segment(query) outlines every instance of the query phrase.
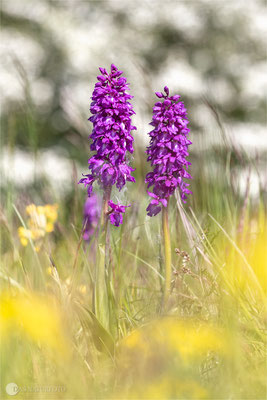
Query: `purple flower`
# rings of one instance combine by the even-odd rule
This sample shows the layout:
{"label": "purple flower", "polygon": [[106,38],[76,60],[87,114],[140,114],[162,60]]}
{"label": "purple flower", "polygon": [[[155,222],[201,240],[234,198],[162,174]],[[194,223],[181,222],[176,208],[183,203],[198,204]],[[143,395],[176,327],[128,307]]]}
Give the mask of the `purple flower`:
{"label": "purple flower", "polygon": [[89,197],[86,199],[84,206],[84,230],[83,239],[87,241],[91,240],[90,239],[93,235],[98,224],[101,212],[101,203],[99,197],[94,193]]}
{"label": "purple flower", "polygon": [[148,216],[150,216],[151,217],[157,215],[161,210],[160,202],[165,208],[167,205],[167,200],[164,198],[161,199],[160,197],[155,194],[150,192],[147,192],[150,197],[151,195],[152,199],[152,200],[148,207],[147,206]]}
{"label": "purple flower", "polygon": [[87,188],[89,197],[92,192],[92,185],[96,180],[102,188],[115,185],[120,191],[127,181],[135,182],[134,178],[131,174],[134,169],[128,165],[127,153],[133,153],[133,137],[130,132],[137,128],[131,124],[131,116],[135,113],[129,100],[133,97],[126,92],[129,88],[127,83],[126,78],[122,77],[123,72],[118,70],[116,66],[111,64],[111,73],[107,73],[106,69],[99,68],[101,75],[97,76],[98,81],[94,88],[90,110],[93,115],[89,119],[93,124],[93,129],[90,138],[92,139],[91,150],[96,153],[90,158],[88,162],[91,173],[84,176],[78,183],[84,183]]}
{"label": "purple flower", "polygon": [[186,179],[193,179],[187,171],[188,166],[192,164],[186,158],[188,155],[188,147],[192,142],[186,138],[190,130],[187,126],[188,122],[186,109],[183,102],[179,101],[180,95],[169,96],[169,90],[165,85],[164,92],[156,92],[157,97],[163,100],[162,102],[156,102],[153,111],[153,115],[151,124],[154,128],[149,134],[151,139],[146,151],[148,155],[147,161],[150,161],[153,171],[146,174],[146,183],[148,183],[148,188],[153,186],[153,193],[147,192],[153,198],[147,209],[148,215],[151,216],[157,215],[161,210],[162,205],[166,207],[168,199],[174,192],[177,186],[180,190],[182,202],[186,202],[187,194],[192,193],[188,188],[189,184],[183,181]]}
{"label": "purple flower", "polygon": [[112,224],[118,227],[119,225],[123,223],[123,215],[121,214],[124,214],[127,207],[130,207],[130,205],[126,206],[118,204],[115,204],[111,201],[109,201],[108,204],[111,208],[111,209],[108,214],[109,214],[109,216],[111,224]]}

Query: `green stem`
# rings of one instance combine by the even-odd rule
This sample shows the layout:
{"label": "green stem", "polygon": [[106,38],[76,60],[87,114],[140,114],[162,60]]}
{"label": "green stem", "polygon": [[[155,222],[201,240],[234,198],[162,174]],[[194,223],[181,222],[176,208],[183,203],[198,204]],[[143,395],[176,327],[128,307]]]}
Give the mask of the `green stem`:
{"label": "green stem", "polygon": [[167,206],[168,207],[162,207],[162,221],[163,233],[164,243],[165,265],[165,279],[164,296],[163,300],[164,304],[165,305],[168,299],[170,293],[171,285],[171,275],[172,271],[171,264],[171,246],[170,235],[168,217],[168,210],[169,200]]}
{"label": "green stem", "polygon": [[108,201],[110,200],[111,190],[111,186],[109,186],[104,189],[101,219],[101,223],[98,241],[97,261],[96,270],[96,276],[94,292],[94,311],[96,316],[99,321],[104,327],[105,329],[109,330],[109,313],[108,294],[106,281],[107,265],[107,255],[108,251],[107,240],[108,218]]}

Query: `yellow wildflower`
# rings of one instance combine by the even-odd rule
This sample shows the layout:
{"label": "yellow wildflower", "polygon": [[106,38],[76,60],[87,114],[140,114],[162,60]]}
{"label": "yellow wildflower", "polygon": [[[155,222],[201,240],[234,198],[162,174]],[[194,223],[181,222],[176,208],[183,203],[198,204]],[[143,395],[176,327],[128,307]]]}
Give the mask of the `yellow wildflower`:
{"label": "yellow wildflower", "polygon": [[26,209],[26,213],[29,215],[31,215],[36,212],[36,205],[32,204],[31,204],[27,206]]}
{"label": "yellow wildflower", "polygon": [[238,235],[236,242],[228,243],[225,245],[219,242],[219,246],[223,251],[224,268],[222,270],[222,274],[225,280],[235,293],[239,293],[243,296],[249,296],[248,298],[256,299],[259,295],[263,296],[267,291],[267,254],[266,250],[267,236],[267,227],[266,218],[261,214],[257,220],[252,220],[251,223],[247,222],[245,224],[242,233]]}
{"label": "yellow wildflower", "polygon": [[140,329],[134,331],[127,337],[123,340],[121,344],[123,352],[126,351],[127,355],[141,351],[149,357],[153,355],[155,350],[164,349],[164,352],[169,352],[173,354],[177,353],[182,360],[186,363],[193,359],[201,357],[208,351],[214,351],[224,355],[227,354],[228,350],[225,338],[220,331],[211,326],[203,324],[201,325],[188,321],[180,321],[169,318],[154,321]]}
{"label": "yellow wildflower", "polygon": [[58,204],[50,205],[49,204],[44,206],[44,211],[46,216],[50,223],[52,223],[52,224],[57,220],[58,214],[57,210],[58,210]]}
{"label": "yellow wildflower", "polygon": [[45,214],[45,207],[43,206],[37,206],[36,210],[37,212],[37,214],[42,215],[40,214]]}
{"label": "yellow wildflower", "polygon": [[123,395],[128,398],[149,399],[166,399],[170,398],[203,399],[208,398],[211,390],[208,384],[201,380],[198,367],[212,356],[214,360],[218,357],[222,359],[227,360],[231,354],[226,335],[215,326],[197,321],[185,321],[169,317],[153,321],[140,328],[135,330],[121,341],[118,347],[118,375]]}
{"label": "yellow wildflower", "polygon": [[[59,206],[56,204],[52,205],[48,204],[44,206],[36,206],[35,204],[31,204],[26,207],[26,212],[30,218],[27,221],[27,229],[23,227],[19,227],[18,232],[20,240],[23,246],[27,246],[29,239],[32,239],[34,242],[42,240],[46,234],[52,232],[54,229],[54,224],[57,219],[58,214],[57,210]],[[40,250],[40,243],[35,247],[36,251]]]}
{"label": "yellow wildflower", "polygon": [[36,212],[32,213],[29,220],[28,219],[28,224],[32,230],[36,228],[45,231],[47,220],[45,214],[41,213],[38,213],[36,209]]}
{"label": "yellow wildflower", "polygon": [[46,225],[46,232],[49,233],[53,231],[54,229],[54,225],[50,222],[49,221]]}
{"label": "yellow wildflower", "polygon": [[20,339],[24,339],[32,341],[38,344],[49,348],[61,355],[67,355],[68,349],[67,340],[65,336],[60,314],[52,299],[42,297],[38,295],[29,293],[26,295],[19,294],[12,296],[4,292],[0,297],[0,335],[1,339],[0,343],[4,346],[7,341],[14,335],[18,334]]}
{"label": "yellow wildflower", "polygon": [[45,236],[45,234],[44,230],[37,228],[33,228],[29,231],[31,231],[31,236],[33,240],[37,240]]}
{"label": "yellow wildflower", "polygon": [[32,232],[30,230],[26,229],[22,226],[18,228],[18,233],[21,243],[23,246],[27,246],[29,239],[32,238]]}

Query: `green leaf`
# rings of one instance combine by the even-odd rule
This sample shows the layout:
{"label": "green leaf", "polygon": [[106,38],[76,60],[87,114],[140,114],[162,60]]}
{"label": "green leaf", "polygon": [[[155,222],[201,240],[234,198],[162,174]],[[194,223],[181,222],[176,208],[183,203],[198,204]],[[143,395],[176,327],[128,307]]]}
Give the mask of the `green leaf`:
{"label": "green leaf", "polygon": [[114,357],[115,344],[113,339],[109,332],[107,331],[99,321],[93,312],[84,306],[77,302],[75,302],[76,307],[78,315],[82,325],[87,328],[92,336],[95,346],[97,350],[108,355],[112,358]]}

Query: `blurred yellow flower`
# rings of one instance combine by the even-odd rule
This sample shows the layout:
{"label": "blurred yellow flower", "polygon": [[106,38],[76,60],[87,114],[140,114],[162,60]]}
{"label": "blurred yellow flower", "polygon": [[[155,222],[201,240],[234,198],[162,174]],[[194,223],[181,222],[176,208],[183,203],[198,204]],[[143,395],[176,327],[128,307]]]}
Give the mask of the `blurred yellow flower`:
{"label": "blurred yellow flower", "polygon": [[44,211],[47,218],[50,222],[52,225],[57,219],[58,215],[57,208],[58,210],[58,205],[56,204],[52,205],[45,205],[44,207]]}
{"label": "blurred yellow flower", "polygon": [[152,399],[170,399],[174,398],[185,399],[204,399],[209,397],[211,388],[202,379],[199,371],[200,365],[210,359],[216,369],[217,363],[217,358],[227,360],[231,354],[226,335],[219,329],[211,324],[201,323],[195,320],[179,320],[169,317],[154,321],[136,330],[122,340],[118,347],[118,374],[122,392],[126,390],[125,398]]}
{"label": "blurred yellow flower", "polygon": [[[20,241],[23,246],[27,246],[30,238],[33,242],[40,241],[45,237],[46,233],[51,233],[54,229],[54,223],[56,222],[58,215],[58,205],[56,204],[52,205],[48,204],[44,206],[38,206],[31,204],[26,207],[26,212],[29,217],[27,221],[27,228],[22,227],[22,226],[18,228],[18,233]],[[39,251],[40,247],[40,242],[35,248],[36,251]]]}
{"label": "blurred yellow flower", "polygon": [[23,246],[27,246],[28,242],[29,239],[32,238],[32,232],[30,230],[26,229],[22,226],[18,228],[18,233],[21,243]]}
{"label": "blurred yellow flower", "polygon": [[267,223],[266,219],[259,221],[258,226],[258,230],[250,240],[249,245],[249,250],[247,256],[249,264],[251,265],[257,277],[260,284],[265,292],[267,292],[267,253],[266,249],[267,243]]}
{"label": "blurred yellow flower", "polygon": [[20,339],[29,340],[36,343],[42,347],[43,346],[50,348],[59,355],[68,355],[68,344],[65,336],[60,314],[58,309],[50,298],[44,298],[38,295],[29,293],[27,295],[17,294],[14,297],[7,293],[2,293],[0,297],[0,345],[5,346],[5,342],[9,340],[12,336],[17,335]]}
{"label": "blurred yellow flower", "polygon": [[115,397],[126,399],[151,399],[155,400],[178,399],[195,399],[200,400],[209,398],[208,391],[197,382],[188,378],[183,380],[166,376],[164,376],[151,383],[146,383],[142,385],[136,383],[132,389],[126,393],[120,393]]}
{"label": "blurred yellow flower", "polygon": [[36,212],[36,207],[37,209],[36,205],[32,204],[31,204],[27,206],[26,209],[26,213],[29,215],[31,215]]}
{"label": "blurred yellow flower", "polygon": [[228,348],[226,340],[222,333],[213,326],[198,323],[194,321],[188,321],[176,320],[172,318],[164,318],[166,319],[157,320],[139,329],[134,331],[127,337],[122,340],[121,345],[121,350],[129,355],[136,352],[141,351],[148,357],[153,356],[156,348],[158,350],[163,349],[165,353],[169,352],[177,355],[186,363],[192,360],[203,356],[209,351],[213,351],[225,355],[227,354]]}
{"label": "blurred yellow flower", "polygon": [[79,285],[78,288],[79,292],[82,294],[86,294],[87,290],[86,285],[82,284],[83,285]]}
{"label": "blurred yellow flower", "polygon": [[46,268],[46,273],[51,276],[52,274],[52,267],[50,266]]}
{"label": "blurred yellow flower", "polygon": [[235,291],[241,293],[243,297],[245,293],[251,296],[253,293],[253,299],[258,294],[262,295],[267,293],[267,254],[266,250],[267,236],[267,226],[266,217],[260,214],[257,219],[245,222],[242,233],[238,235],[236,242],[231,244],[223,245],[220,242],[220,248],[224,249],[224,268],[222,269],[222,273],[225,279],[232,287]]}
{"label": "blurred yellow flower", "polygon": [[46,225],[46,232],[49,233],[53,231],[54,229],[54,225],[50,222],[49,221]]}

